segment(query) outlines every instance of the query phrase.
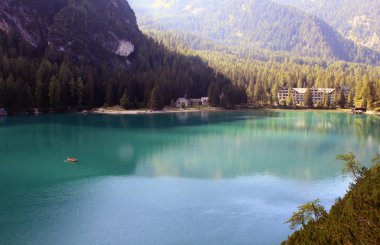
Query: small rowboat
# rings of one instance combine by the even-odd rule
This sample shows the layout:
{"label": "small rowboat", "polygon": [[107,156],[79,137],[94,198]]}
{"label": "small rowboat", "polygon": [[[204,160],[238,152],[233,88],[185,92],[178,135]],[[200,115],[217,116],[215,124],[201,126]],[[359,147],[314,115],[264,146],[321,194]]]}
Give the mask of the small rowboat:
{"label": "small rowboat", "polygon": [[67,162],[71,163],[75,163],[79,161],[75,158],[69,157],[68,157],[66,161]]}

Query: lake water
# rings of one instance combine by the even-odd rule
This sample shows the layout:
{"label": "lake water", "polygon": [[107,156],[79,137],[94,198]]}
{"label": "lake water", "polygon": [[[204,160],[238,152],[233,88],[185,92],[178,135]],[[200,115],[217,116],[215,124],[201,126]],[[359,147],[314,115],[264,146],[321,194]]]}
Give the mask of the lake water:
{"label": "lake water", "polygon": [[[335,154],[354,152],[362,162],[368,162],[375,153],[380,152],[380,119],[374,116],[353,116],[348,114],[317,112],[256,111],[256,112],[199,113],[160,115],[116,116],[96,115],[52,115],[0,118],[0,244],[238,244],[278,244],[291,233],[285,222],[300,204],[319,198],[326,207],[330,207],[336,198],[345,194],[350,180],[340,177],[341,162],[335,160]],[[63,162],[69,156],[77,157],[80,161],[74,165]]]}

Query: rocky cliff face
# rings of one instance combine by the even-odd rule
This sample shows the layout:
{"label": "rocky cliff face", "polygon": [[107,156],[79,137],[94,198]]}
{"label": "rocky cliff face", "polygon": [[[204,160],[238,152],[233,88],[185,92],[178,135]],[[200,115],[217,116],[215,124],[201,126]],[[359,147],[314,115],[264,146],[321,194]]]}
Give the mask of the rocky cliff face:
{"label": "rocky cliff face", "polygon": [[36,48],[50,46],[60,52],[69,52],[79,58],[85,57],[96,62],[105,59],[117,59],[129,62],[127,59],[135,50],[136,46],[143,37],[137,26],[135,14],[126,0],[76,0],[72,1],[66,0],[2,0],[0,3],[0,30],[8,34],[12,32],[17,36]]}

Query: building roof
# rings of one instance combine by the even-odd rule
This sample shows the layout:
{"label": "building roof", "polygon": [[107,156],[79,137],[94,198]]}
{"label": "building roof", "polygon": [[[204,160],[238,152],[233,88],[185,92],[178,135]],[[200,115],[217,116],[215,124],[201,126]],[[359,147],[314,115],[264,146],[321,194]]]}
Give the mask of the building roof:
{"label": "building roof", "polygon": [[4,108],[0,108],[0,116],[7,116],[7,113],[5,109]]}
{"label": "building roof", "polygon": [[181,97],[176,100],[189,100],[186,98]]}
{"label": "building roof", "polygon": [[[311,88],[311,91],[316,91],[316,90],[321,92],[324,93],[331,93],[335,91],[335,89],[333,88]],[[308,88],[292,88],[292,90],[293,90],[300,94],[305,94]]]}
{"label": "building roof", "polygon": [[301,93],[302,94],[306,93],[307,89],[308,88],[293,88],[297,93]]}
{"label": "building roof", "polygon": [[331,93],[335,91],[335,89],[331,88],[318,88],[318,90],[324,93]]}

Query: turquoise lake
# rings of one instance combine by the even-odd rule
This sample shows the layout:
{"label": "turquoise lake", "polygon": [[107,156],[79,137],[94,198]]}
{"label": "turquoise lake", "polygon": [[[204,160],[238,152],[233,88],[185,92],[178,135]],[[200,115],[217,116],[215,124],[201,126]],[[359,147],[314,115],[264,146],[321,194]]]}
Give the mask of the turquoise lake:
{"label": "turquoise lake", "polygon": [[[375,116],[353,116],[345,113],[278,111],[254,111],[250,112],[185,113],[161,115],[137,115],[121,116],[91,115],[49,115],[0,118],[0,244],[230,244],[280,244],[291,232],[285,222],[299,205],[317,198],[328,208],[334,203],[335,199],[344,196],[351,180],[340,176],[341,162],[335,160],[335,155],[353,151],[362,162],[368,163],[374,154],[380,152],[380,119]],[[63,162],[69,155],[79,158],[77,165]]]}

